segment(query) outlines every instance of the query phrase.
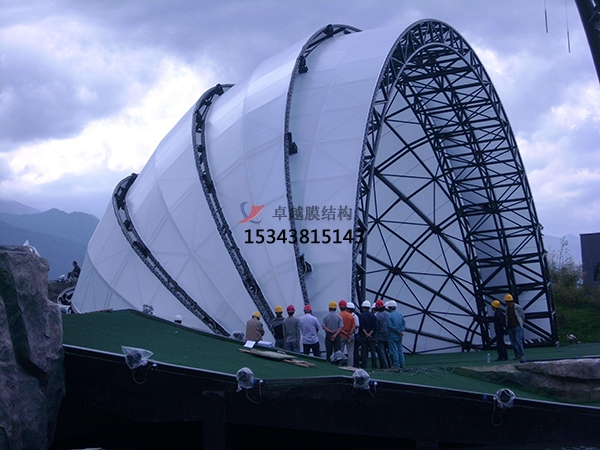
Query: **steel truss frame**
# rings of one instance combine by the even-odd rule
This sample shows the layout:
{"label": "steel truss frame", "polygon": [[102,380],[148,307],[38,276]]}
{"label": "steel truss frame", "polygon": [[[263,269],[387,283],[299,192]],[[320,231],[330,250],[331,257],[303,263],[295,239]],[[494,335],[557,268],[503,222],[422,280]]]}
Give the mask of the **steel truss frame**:
{"label": "steel truss frame", "polygon": [[380,77],[365,137],[361,176],[358,182],[355,229],[363,230],[367,238],[354,248],[354,289],[358,301],[374,298],[397,301],[410,325],[411,339],[405,338],[404,346],[409,352],[482,349],[494,346],[495,338],[489,331],[488,305],[495,298],[500,300],[510,292],[526,311],[525,331],[531,345],[553,345],[558,341],[554,310],[541,231],[523,166],[511,128],[492,83],[475,53],[456,31],[442,22],[421,20],[406,30],[397,42]]}

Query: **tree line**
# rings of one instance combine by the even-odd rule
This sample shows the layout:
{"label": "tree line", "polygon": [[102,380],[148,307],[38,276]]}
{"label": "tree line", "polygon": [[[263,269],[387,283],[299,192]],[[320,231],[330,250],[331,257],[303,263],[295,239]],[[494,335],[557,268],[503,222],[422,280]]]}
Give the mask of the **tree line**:
{"label": "tree line", "polygon": [[567,343],[567,334],[574,334],[580,342],[600,341],[600,328],[598,319],[600,318],[600,289],[583,283],[583,272],[581,264],[574,261],[568,250],[568,242],[563,236],[559,250],[550,252],[547,259],[555,307],[560,340],[561,344]]}

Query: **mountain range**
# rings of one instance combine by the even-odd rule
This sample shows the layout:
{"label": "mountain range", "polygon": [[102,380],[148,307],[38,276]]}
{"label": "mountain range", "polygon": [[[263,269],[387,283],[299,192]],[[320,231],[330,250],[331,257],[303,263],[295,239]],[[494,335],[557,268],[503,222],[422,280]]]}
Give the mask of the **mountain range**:
{"label": "mountain range", "polygon": [[49,280],[54,280],[72,270],[72,261],[76,260],[81,265],[85,256],[87,245],[99,221],[95,216],[80,212],[67,213],[56,209],[52,209],[42,212],[14,201],[0,200],[0,245],[10,246],[23,245],[26,241],[37,250],[40,255],[48,260],[50,264],[48,275]]}
{"label": "mountain range", "polygon": [[[71,271],[73,259],[82,264],[86,251],[88,243],[99,221],[95,216],[80,212],[67,213],[54,208],[43,212],[15,201],[0,200],[0,245],[22,245],[27,241],[38,250],[41,256],[49,260],[50,268],[48,275],[49,280],[54,280]],[[570,235],[559,237],[544,235],[544,246],[551,256],[560,253],[563,238],[567,243],[566,250],[568,255],[577,263],[581,263],[580,236]]]}

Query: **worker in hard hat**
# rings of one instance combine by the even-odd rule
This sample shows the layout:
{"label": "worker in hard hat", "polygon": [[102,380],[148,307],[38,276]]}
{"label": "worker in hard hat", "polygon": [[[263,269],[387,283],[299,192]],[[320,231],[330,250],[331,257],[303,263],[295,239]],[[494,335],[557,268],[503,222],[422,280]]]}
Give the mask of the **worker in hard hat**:
{"label": "worker in hard hat", "polygon": [[507,294],[504,298],[506,305],[506,325],[514,353],[514,359],[524,362],[526,361],[524,355],[524,339],[523,326],[525,319],[525,315],[521,306],[515,302],[511,294]]}
{"label": "worker in hard hat", "polygon": [[321,325],[325,332],[325,337],[326,359],[331,362],[331,357],[333,353],[341,349],[341,331],[343,327],[343,322],[341,317],[336,313],[337,309],[337,304],[335,301],[331,301],[328,306],[328,313],[322,318]]}
{"label": "worker in hard hat", "polygon": [[284,349],[284,344],[285,340],[284,333],[283,323],[285,319],[283,316],[283,306],[277,305],[274,310],[276,317],[272,320],[271,324],[272,324],[275,341],[275,347],[282,349]]}
{"label": "worker in hard hat", "polygon": [[303,352],[305,355],[309,355],[311,351],[315,357],[320,357],[320,351],[318,333],[320,329],[320,325],[318,320],[312,313],[312,309],[311,305],[305,305],[303,310],[304,312],[304,316],[300,318],[299,324],[302,337]]}
{"label": "worker in hard hat", "polygon": [[390,366],[390,362],[388,358],[389,351],[388,330],[388,322],[387,317],[389,313],[385,308],[384,301],[380,299],[375,302],[375,312],[374,314],[377,320],[377,331],[376,348],[379,359],[379,364],[381,369],[388,369]]}
{"label": "worker in hard hat", "polygon": [[247,321],[246,326],[246,332],[245,337],[247,341],[252,341],[256,342],[261,341],[265,333],[263,326],[260,320],[261,316],[258,311],[252,314],[251,318]]}
{"label": "worker in hard hat", "polygon": [[503,361],[508,360],[508,354],[506,345],[504,341],[504,336],[506,333],[506,318],[504,312],[501,308],[501,303],[497,300],[493,300],[491,304],[494,314],[494,327],[497,345],[497,350],[498,356],[497,361]]}
{"label": "worker in hard hat", "polygon": [[360,352],[358,333],[359,333],[360,325],[359,317],[356,311],[356,308],[353,302],[347,302],[347,310],[351,313],[353,317],[355,322],[354,335],[354,346],[353,367],[360,367],[360,355],[359,350]]}
{"label": "worker in hard hat", "polygon": [[376,344],[375,346],[377,335],[377,320],[375,316],[371,311],[371,303],[366,299],[361,305],[362,312],[359,316],[360,327],[358,337],[359,335],[359,339],[361,362],[361,367],[365,369],[367,368],[368,354],[371,353],[372,366],[373,370],[377,368],[377,357]]}
{"label": "worker in hard hat", "polygon": [[284,336],[285,340],[284,347],[285,351],[300,352],[300,336],[299,319],[295,315],[295,308],[293,305],[289,305],[286,310],[288,317],[284,320],[283,324],[284,328]]}
{"label": "worker in hard hat", "polygon": [[354,354],[355,336],[356,322],[354,316],[348,308],[348,303],[344,300],[340,300],[339,304],[340,312],[339,314],[342,319],[343,327],[340,334],[341,336],[341,347],[342,351],[346,350],[347,354],[347,366],[354,367]]}

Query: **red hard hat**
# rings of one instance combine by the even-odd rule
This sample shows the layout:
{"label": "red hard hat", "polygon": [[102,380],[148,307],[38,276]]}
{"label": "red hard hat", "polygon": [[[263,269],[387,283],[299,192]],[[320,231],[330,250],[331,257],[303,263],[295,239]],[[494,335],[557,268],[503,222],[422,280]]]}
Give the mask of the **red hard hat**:
{"label": "red hard hat", "polygon": [[344,300],[340,300],[339,303],[339,307],[342,308],[346,308],[347,306],[347,302]]}
{"label": "red hard hat", "polygon": [[384,306],[384,302],[380,299],[375,302],[375,307],[378,308],[383,308]]}
{"label": "red hard hat", "polygon": [[311,306],[307,304],[307,305],[304,306],[304,312],[312,312],[312,308]]}
{"label": "red hard hat", "polygon": [[286,310],[288,313],[295,312],[295,309],[293,305],[289,305]]}

